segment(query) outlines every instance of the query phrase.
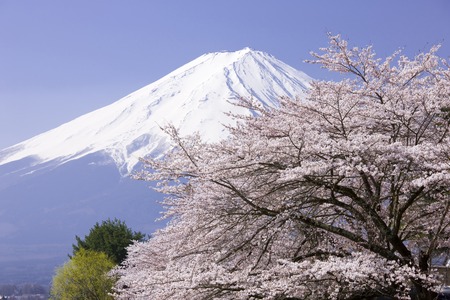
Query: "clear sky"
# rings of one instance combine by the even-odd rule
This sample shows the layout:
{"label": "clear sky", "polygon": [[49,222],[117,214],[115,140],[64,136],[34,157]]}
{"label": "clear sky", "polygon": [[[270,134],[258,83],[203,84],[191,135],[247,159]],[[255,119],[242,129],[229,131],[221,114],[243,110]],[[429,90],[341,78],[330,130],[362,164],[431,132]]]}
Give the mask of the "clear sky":
{"label": "clear sky", "polygon": [[76,117],[111,103],[156,80],[180,66],[205,53],[223,50],[237,50],[247,47],[267,52],[288,64],[316,78],[323,79],[330,75],[316,66],[306,65],[303,61],[310,58],[309,52],[327,45],[326,33],[340,34],[356,46],[372,45],[381,58],[400,48],[410,56],[429,49],[431,45],[441,43],[440,56],[450,57],[450,0],[271,0],[121,0],[0,0],[0,148],[4,148],[51,129]]}

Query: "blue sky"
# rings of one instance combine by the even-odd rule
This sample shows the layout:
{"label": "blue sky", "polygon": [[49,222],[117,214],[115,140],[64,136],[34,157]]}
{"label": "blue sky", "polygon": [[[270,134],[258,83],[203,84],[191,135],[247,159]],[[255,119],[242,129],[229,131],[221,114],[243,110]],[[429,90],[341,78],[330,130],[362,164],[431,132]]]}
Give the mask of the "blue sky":
{"label": "blue sky", "polygon": [[202,0],[76,0],[0,0],[0,148],[5,148],[71,120],[76,117],[111,103],[152,82],[204,53],[225,50],[238,50],[247,46],[268,53],[316,78],[327,78],[330,74],[316,66],[308,65],[302,62],[310,57],[309,52],[327,45],[326,32],[339,33],[356,46],[373,45],[379,56],[383,57],[400,48],[410,57],[438,43],[443,45],[439,53],[444,57],[450,57],[450,1],[446,0],[327,0],[272,0],[230,0],[224,1]]}

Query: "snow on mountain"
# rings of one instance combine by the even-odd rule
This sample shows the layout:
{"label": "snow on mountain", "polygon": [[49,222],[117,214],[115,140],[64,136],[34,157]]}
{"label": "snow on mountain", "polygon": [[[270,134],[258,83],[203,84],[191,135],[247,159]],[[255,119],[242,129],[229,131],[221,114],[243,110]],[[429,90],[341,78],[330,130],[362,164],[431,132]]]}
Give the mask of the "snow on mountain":
{"label": "snow on mountain", "polygon": [[183,135],[198,131],[205,140],[214,141],[227,135],[222,124],[229,124],[233,121],[223,112],[246,113],[245,109],[229,103],[241,97],[252,97],[265,105],[274,106],[280,96],[294,97],[300,95],[308,88],[311,78],[302,72],[298,71],[268,54],[246,48],[235,52],[217,52],[203,55],[156,81],[125,97],[110,105],[84,115],[47,132],[0,151],[0,165],[28,158],[33,158],[33,164],[37,165],[53,161],[58,165],[101,151],[110,156],[123,174],[129,173],[138,162],[139,158],[148,155],[158,155],[168,148],[167,136],[161,131],[160,126],[171,123],[180,129]]}

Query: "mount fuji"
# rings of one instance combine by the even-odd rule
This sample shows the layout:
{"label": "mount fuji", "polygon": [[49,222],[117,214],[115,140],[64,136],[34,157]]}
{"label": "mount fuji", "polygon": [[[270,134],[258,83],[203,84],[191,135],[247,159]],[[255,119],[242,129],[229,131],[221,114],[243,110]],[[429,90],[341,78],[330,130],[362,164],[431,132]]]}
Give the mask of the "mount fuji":
{"label": "mount fuji", "polygon": [[66,260],[71,248],[75,235],[84,236],[95,223],[110,218],[119,218],[134,230],[150,233],[163,224],[153,222],[159,215],[160,208],[156,202],[163,197],[148,189],[148,183],[128,179],[128,175],[139,168],[139,158],[146,156],[160,156],[170,149],[170,141],[160,127],[171,123],[179,129],[182,135],[199,132],[202,138],[212,142],[227,137],[225,126],[234,122],[226,112],[249,114],[247,109],[232,104],[242,97],[252,98],[267,106],[276,107],[280,96],[294,97],[302,95],[308,88],[312,79],[307,75],[289,66],[266,53],[247,48],[235,52],[217,52],[203,55],[154,82],[109,105],[79,117],[54,129],[0,151],[0,270],[0,283],[13,283],[32,282],[49,284],[55,266]]}

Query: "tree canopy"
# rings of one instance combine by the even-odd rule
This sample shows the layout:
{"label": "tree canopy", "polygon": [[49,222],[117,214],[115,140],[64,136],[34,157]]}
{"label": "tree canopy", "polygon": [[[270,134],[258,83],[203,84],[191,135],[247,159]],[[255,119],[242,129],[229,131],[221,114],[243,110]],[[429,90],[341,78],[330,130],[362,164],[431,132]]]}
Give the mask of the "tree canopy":
{"label": "tree canopy", "polygon": [[142,232],[133,232],[123,221],[116,219],[112,220],[108,219],[100,224],[96,223],[90,230],[89,234],[83,239],[77,236],[76,237],[77,244],[72,245],[74,255],[81,249],[92,250],[105,253],[117,264],[121,264],[127,255],[127,247],[134,241],[141,241],[145,236]]}
{"label": "tree canopy", "polygon": [[329,70],[343,73],[345,78],[338,82],[314,81],[305,99],[281,99],[277,109],[262,107],[248,99],[241,103],[256,112],[257,116],[236,116],[241,122],[230,130],[230,136],[224,141],[210,144],[202,142],[199,136],[180,137],[174,127],[166,128],[178,148],[163,158],[144,160],[151,171],[140,173],[140,179],[159,182],[159,190],[169,195],[164,202],[171,222],[148,241],[131,246],[123,268],[117,270],[121,277],[117,285],[118,298],[184,299],[356,299],[364,296],[387,295],[406,299],[412,287],[418,299],[431,299],[439,284],[430,272],[431,261],[450,247],[449,187],[450,181],[450,72],[448,62],[436,55],[437,47],[410,59],[398,52],[383,60],[376,58],[372,47],[352,48],[338,36],[330,36],[330,46],[313,55],[312,61]]}
{"label": "tree canopy", "polygon": [[51,299],[58,300],[96,300],[100,299],[105,300],[114,298],[110,294],[117,278],[107,275],[116,264],[104,253],[80,248],[70,260],[57,270],[55,277],[54,275],[51,291]]}

